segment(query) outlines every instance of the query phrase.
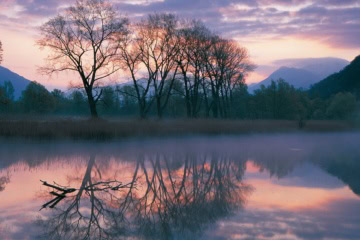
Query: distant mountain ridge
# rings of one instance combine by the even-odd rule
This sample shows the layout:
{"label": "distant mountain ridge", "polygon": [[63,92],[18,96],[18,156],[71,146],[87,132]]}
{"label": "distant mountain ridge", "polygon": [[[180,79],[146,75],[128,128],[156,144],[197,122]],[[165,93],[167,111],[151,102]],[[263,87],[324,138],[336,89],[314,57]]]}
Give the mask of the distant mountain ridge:
{"label": "distant mountain ridge", "polygon": [[284,80],[292,85],[297,88],[309,89],[311,85],[315,84],[323,79],[328,76],[343,69],[343,68],[349,64],[347,60],[336,58],[306,58],[304,59],[285,59],[276,61],[273,63],[282,66],[271,74],[268,78],[260,82],[249,86],[249,91],[252,92],[257,89],[262,85],[268,86],[271,82],[271,80],[277,80],[280,78]]}
{"label": "distant mountain ridge", "polygon": [[277,64],[281,66],[286,66],[290,67],[303,69],[308,71],[318,76],[321,80],[336,72],[338,72],[348,65],[350,62],[344,59],[329,57],[325,58],[315,58],[293,59],[286,59],[275,61],[275,64]]}
{"label": "distant mountain ridge", "polygon": [[22,92],[27,86],[31,81],[15,73],[4,67],[0,66],[0,83],[2,86],[5,81],[9,81],[11,82],[13,86],[15,91],[14,94],[15,99],[18,99],[21,95]]}
{"label": "distant mountain ridge", "polygon": [[312,96],[317,96],[327,98],[337,93],[342,92],[350,92],[358,94],[360,93],[360,54],[347,66],[339,72],[331,75],[314,85],[309,91]]}
{"label": "distant mountain ridge", "polygon": [[285,67],[281,67],[270,75],[269,77],[257,84],[251,87],[255,89],[258,88],[262,85],[266,86],[270,85],[272,80],[277,80],[281,78],[288,82],[292,85],[297,88],[306,88],[320,80],[320,78],[316,75],[306,70],[302,69]]}

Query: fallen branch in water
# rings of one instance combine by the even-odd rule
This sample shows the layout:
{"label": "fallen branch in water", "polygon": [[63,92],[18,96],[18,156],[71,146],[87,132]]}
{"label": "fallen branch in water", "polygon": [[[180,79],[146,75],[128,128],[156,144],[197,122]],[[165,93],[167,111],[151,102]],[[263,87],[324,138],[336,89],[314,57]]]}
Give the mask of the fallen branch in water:
{"label": "fallen branch in water", "polygon": [[54,182],[54,184],[50,184],[46,181],[40,180],[43,184],[43,185],[51,188],[57,190],[55,191],[51,191],[50,194],[55,196],[55,198],[42,205],[42,207],[40,211],[45,208],[50,207],[48,208],[53,208],[60,202],[65,198],[67,197],[67,194],[82,190],[86,191],[87,193],[91,191],[119,191],[120,189],[127,188],[134,183],[129,183],[124,185],[120,182],[116,180],[110,181],[103,181],[88,185],[82,188],[83,189],[70,188],[63,186],[60,185]]}

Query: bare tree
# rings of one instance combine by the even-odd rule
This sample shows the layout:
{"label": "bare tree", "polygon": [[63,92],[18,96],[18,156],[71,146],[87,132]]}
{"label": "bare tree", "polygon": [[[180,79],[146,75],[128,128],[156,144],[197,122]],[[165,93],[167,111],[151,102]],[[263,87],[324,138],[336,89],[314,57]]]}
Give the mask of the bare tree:
{"label": "bare tree", "polygon": [[105,79],[115,72],[119,70],[120,67],[114,64],[114,58],[118,52],[123,38],[127,33],[128,18],[120,17],[109,2],[102,0],[77,0],[74,6],[71,7],[63,14],[51,19],[40,28],[42,37],[37,43],[42,48],[50,49],[51,53],[47,58],[47,65],[41,68],[40,71],[45,74],[51,74],[64,71],[74,71],[78,73],[82,81],[82,86],[86,91],[89,105],[92,117],[98,117],[96,103],[100,99],[102,92],[100,86],[100,80]]}
{"label": "bare tree", "polygon": [[[145,45],[141,45],[142,50],[142,59],[145,64],[147,69],[151,73],[156,101],[156,106],[158,117],[162,119],[163,112],[166,107],[173,88],[174,81],[177,75],[178,67],[175,60],[179,50],[176,36],[178,21],[174,15],[168,14],[155,14],[153,15],[149,15],[148,19],[140,24],[142,40],[145,40]],[[148,46],[149,40],[153,43]]]}
{"label": "bare tree", "polygon": [[203,60],[205,63],[207,75],[210,84],[212,99],[212,111],[215,118],[220,117],[228,117],[224,104],[229,97],[231,86],[238,84],[242,81],[244,81],[244,77],[248,72],[253,70],[255,66],[249,61],[249,57],[245,48],[239,46],[236,42],[225,39],[218,36],[213,36],[211,42],[212,47],[211,47],[210,51],[204,51]]}
{"label": "bare tree", "polygon": [[181,72],[184,85],[184,94],[187,112],[187,117],[197,117],[201,104],[200,94],[202,85],[201,84],[204,78],[204,69],[203,52],[209,51],[211,46],[208,40],[211,35],[210,31],[200,22],[196,21],[192,21],[179,31],[179,42],[180,50],[177,58],[177,62]]}
{"label": "bare tree", "polygon": [[128,34],[124,41],[122,41],[121,46],[121,50],[119,54],[117,59],[120,63],[124,71],[129,73],[131,77],[134,89],[134,93],[127,91],[123,88],[117,88],[121,93],[127,95],[136,99],[138,104],[140,118],[144,119],[149,111],[154,99],[149,93],[152,81],[151,73],[149,71],[142,74],[141,68],[145,68],[141,63],[141,50],[136,46],[137,40],[136,27],[134,32]]}
{"label": "bare tree", "polygon": [[[157,116],[161,118],[169,100],[178,68],[175,59],[178,53],[178,49],[176,33],[177,29],[178,21],[174,15],[168,14],[152,14],[134,26],[135,30],[135,39],[130,47],[125,47],[121,57],[125,62],[124,66],[130,71],[133,81],[140,107],[140,112],[146,110],[146,100],[150,101],[149,105],[154,101],[156,102]],[[145,77],[140,78],[134,74],[140,70],[146,71]],[[138,80],[144,81],[141,87]],[[141,93],[139,87],[144,88]]]}
{"label": "bare tree", "polygon": [[222,85],[221,84],[220,95],[221,95],[220,102],[223,117],[228,117],[232,115],[233,99],[233,93],[234,89],[241,87],[245,84],[245,78],[248,74],[254,70],[256,66],[251,62],[248,52],[246,48],[242,47],[235,41],[229,40],[225,49],[227,61],[224,72],[224,81]]}
{"label": "bare tree", "polygon": [[184,95],[187,112],[187,117],[196,117],[203,104],[205,107],[205,113],[208,118],[212,109],[213,117],[230,117],[232,114],[232,94],[234,89],[245,84],[245,78],[248,73],[253,70],[255,66],[251,63],[246,49],[238,45],[235,41],[224,39],[217,35],[210,32],[201,22],[193,21],[187,23],[179,32],[179,46],[180,50],[177,56],[177,63],[181,72],[184,86]]}

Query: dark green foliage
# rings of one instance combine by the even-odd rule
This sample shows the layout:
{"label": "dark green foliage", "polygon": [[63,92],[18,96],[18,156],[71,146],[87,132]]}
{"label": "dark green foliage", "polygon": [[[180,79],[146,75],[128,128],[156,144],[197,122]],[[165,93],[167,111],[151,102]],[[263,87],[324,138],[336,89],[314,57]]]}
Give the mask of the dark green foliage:
{"label": "dark green foliage", "polygon": [[77,90],[73,92],[72,92],[69,98],[70,98],[71,107],[70,108],[72,113],[82,115],[89,112],[88,106],[87,105],[87,101],[85,95],[82,91]]}
{"label": "dark green foliage", "polygon": [[326,117],[326,110],[328,106],[328,100],[325,100],[321,98],[315,98],[310,101],[310,104],[308,108],[309,114],[309,118],[319,120],[325,119]]}
{"label": "dark green foliage", "polygon": [[359,99],[360,83],[360,56],[357,56],[348,66],[338,73],[331,75],[313,86],[309,91],[311,96],[314,97],[328,98],[337,93],[342,92],[351,92],[357,95]]}
{"label": "dark green foliage", "polygon": [[307,116],[307,112],[306,108],[309,103],[306,95],[300,90],[295,89],[295,88],[283,80],[280,79],[276,81],[272,81],[270,85],[266,87],[262,85],[260,89],[254,91],[254,95],[250,97],[252,98],[250,101],[252,112],[252,118],[271,119],[295,119],[304,118]]}
{"label": "dark green foliage", "polygon": [[349,117],[354,113],[356,106],[356,100],[355,96],[350,93],[337,93],[332,99],[327,109],[326,113],[327,117],[331,118],[332,119],[345,119]]}
{"label": "dark green foliage", "polygon": [[106,87],[102,89],[102,94],[99,105],[100,104],[101,107],[100,110],[102,112],[109,115],[116,114],[116,113],[118,109],[119,101],[118,97],[116,93],[112,87]]}
{"label": "dark green foliage", "polygon": [[69,104],[69,100],[66,98],[65,93],[58,89],[54,89],[51,93],[52,96],[54,100],[54,112],[57,113],[61,113],[66,111]]}
{"label": "dark green foliage", "polygon": [[48,113],[53,111],[55,107],[55,101],[53,95],[42,85],[36,82],[31,82],[23,92],[21,97],[20,102],[23,108],[24,112],[29,113]]}
{"label": "dark green foliage", "polygon": [[0,85],[0,103],[5,104],[12,102],[14,99],[14,88],[11,82],[9,81],[5,81],[3,85]]}
{"label": "dark green foliage", "polygon": [[136,99],[136,95],[135,88],[131,85],[125,85],[117,88],[117,92],[119,95],[120,107],[119,112],[122,116],[123,115],[133,116],[138,114],[138,104]]}
{"label": "dark green foliage", "polygon": [[12,106],[14,102],[14,88],[11,82],[9,81],[5,81],[3,85],[0,85],[0,112],[8,112],[12,110]]}
{"label": "dark green foliage", "polygon": [[247,89],[247,85],[245,84],[240,84],[235,87],[230,97],[231,107],[231,116],[234,117],[243,119],[248,117],[247,114],[249,111],[249,100],[250,96]]}
{"label": "dark green foliage", "polygon": [[[183,83],[179,80],[175,79],[173,84],[172,93],[171,97],[170,97],[167,105],[166,112],[168,116],[173,118],[177,117],[181,117],[185,116],[186,112],[185,107],[186,109],[185,103],[185,99],[184,97],[185,95]],[[166,84],[165,88],[169,88],[168,84]]]}
{"label": "dark green foliage", "polygon": [[14,93],[15,91],[13,85],[10,81],[5,81],[3,85],[4,86],[1,86],[2,89],[4,93],[4,95],[8,100],[13,101],[14,101]]}

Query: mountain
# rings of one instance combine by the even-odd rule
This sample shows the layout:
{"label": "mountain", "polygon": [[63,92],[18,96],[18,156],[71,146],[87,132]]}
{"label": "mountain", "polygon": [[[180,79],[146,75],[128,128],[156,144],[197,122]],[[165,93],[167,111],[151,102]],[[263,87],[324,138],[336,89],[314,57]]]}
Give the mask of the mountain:
{"label": "mountain", "polygon": [[358,93],[360,92],[360,54],[347,66],[339,72],[331,75],[326,78],[313,86],[309,91],[312,96],[317,96],[325,98],[331,97],[330,96],[339,92],[346,92],[344,91]]}
{"label": "mountain", "polygon": [[306,70],[302,69],[285,67],[281,67],[270,75],[269,77],[257,84],[251,85],[248,90],[254,90],[258,88],[262,85],[266,86],[270,85],[272,80],[277,80],[281,78],[290,83],[297,88],[308,88],[310,85],[315,83],[319,81],[320,79],[318,76]]}
{"label": "mountain", "polygon": [[267,78],[259,83],[253,84],[249,86],[249,91],[252,92],[256,89],[258,89],[262,84],[266,86],[270,84],[272,80],[277,80],[281,78],[297,88],[308,89],[312,85],[320,81],[331,74],[339,71],[349,64],[349,62],[343,59],[335,58],[306,58],[302,59],[286,59],[275,61],[274,64],[282,66],[274,72]]}
{"label": "mountain", "polygon": [[346,60],[338,58],[332,58],[328,57],[330,58],[315,58],[293,59],[285,59],[279,60],[274,62],[274,64],[280,66],[284,66],[303,69],[308,71],[318,76],[321,80],[336,72],[338,72],[348,65],[350,62]]}
{"label": "mountain", "polygon": [[0,66],[0,83],[2,86],[5,81],[9,81],[11,82],[13,86],[15,91],[14,93],[15,99],[18,99],[21,95],[22,92],[27,86],[31,81],[15,73],[4,67]]}

